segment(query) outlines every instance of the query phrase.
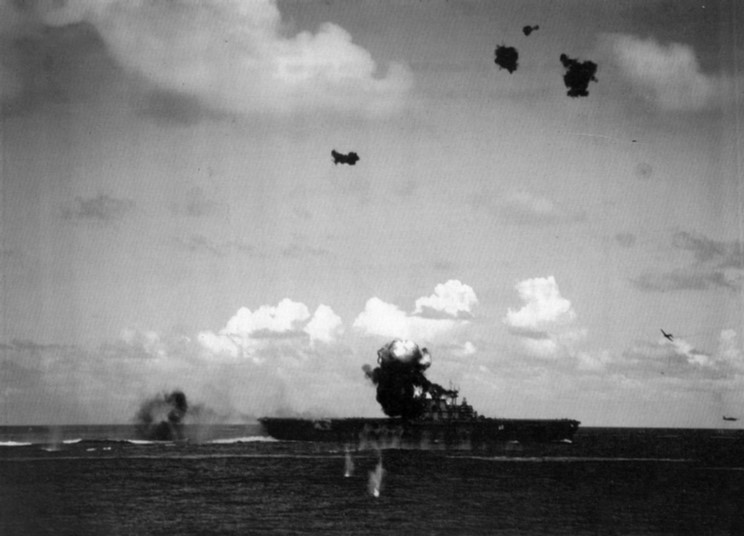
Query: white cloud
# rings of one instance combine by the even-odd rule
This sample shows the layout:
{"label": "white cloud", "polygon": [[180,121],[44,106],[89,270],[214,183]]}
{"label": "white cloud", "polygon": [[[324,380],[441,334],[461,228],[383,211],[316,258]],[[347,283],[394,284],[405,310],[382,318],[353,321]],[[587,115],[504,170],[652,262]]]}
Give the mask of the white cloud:
{"label": "white cloud", "polygon": [[577,366],[579,370],[590,371],[598,371],[602,370],[614,360],[610,352],[606,350],[602,350],[597,353],[579,352],[576,354],[577,362]]}
{"label": "white cloud", "polygon": [[738,344],[738,336],[736,331],[732,329],[726,329],[721,331],[719,338],[719,344],[716,356],[721,361],[732,364],[735,368],[744,370],[744,355]]}
{"label": "white cloud", "polygon": [[708,368],[731,372],[744,371],[744,357],[738,343],[738,339],[737,332],[732,329],[724,329],[719,333],[717,351],[711,354],[700,351],[687,341],[676,336],[671,342],[665,339],[661,342],[672,347],[677,355],[685,358],[688,364],[695,365],[704,368]]}
{"label": "white cloud", "polygon": [[198,334],[197,339],[199,343],[209,354],[214,355],[228,356],[232,358],[237,358],[241,353],[241,347],[247,345],[249,341],[244,341],[241,346],[240,341],[232,339],[229,335],[223,333],[217,334],[211,331],[203,331]]}
{"label": "white cloud", "polygon": [[504,322],[512,331],[538,333],[552,330],[557,326],[569,324],[574,321],[576,315],[569,300],[562,297],[554,276],[546,278],[540,278],[528,279],[518,283],[515,287],[524,303],[523,307],[518,310],[508,309]]}
{"label": "white cloud", "polygon": [[662,45],[651,39],[646,40],[630,35],[611,35],[610,40],[613,53],[622,71],[634,85],[637,90],[650,96],[660,109],[672,111],[699,110],[711,105],[721,92],[723,80],[719,77],[710,76],[702,73],[694,51],[690,46],[678,43]]}
{"label": "white cloud", "polygon": [[284,298],[276,307],[263,305],[253,313],[247,307],[241,307],[238,311],[228,322],[224,331],[236,335],[251,335],[258,331],[264,331],[279,333],[284,333],[296,329],[298,324],[306,320],[310,317],[309,311],[306,305]]}
{"label": "white cloud", "polygon": [[473,305],[477,304],[477,297],[471,287],[456,280],[450,280],[445,283],[436,285],[434,294],[416,299],[413,313],[406,313],[397,306],[386,302],[376,297],[371,298],[366,302],[364,311],[354,320],[353,327],[363,334],[413,340],[425,344],[445,336],[452,337],[457,329],[469,323],[460,317],[470,316]]}
{"label": "white cloud", "polygon": [[207,331],[200,332],[197,339],[203,349],[210,355],[218,355],[236,358],[249,358],[258,363],[264,362],[265,358],[261,351],[269,347],[272,340],[292,338],[298,339],[300,345],[317,341],[329,344],[335,342],[343,329],[342,321],[329,306],[320,305],[311,318],[307,305],[286,298],[275,306],[263,305],[254,311],[242,306],[219,332]]}
{"label": "white cloud", "polygon": [[[512,334],[516,335],[522,348],[530,355],[540,358],[549,359],[565,357],[576,357],[582,364],[582,359],[576,348],[587,337],[587,330],[574,325],[576,314],[570,302],[562,296],[554,277],[528,279],[520,282],[515,287],[525,305],[519,310],[508,309],[503,321]],[[585,357],[583,363],[587,362]]]}
{"label": "white cloud", "polygon": [[161,358],[167,357],[168,353],[168,349],[166,343],[162,341],[160,336],[157,332],[150,330],[141,332],[130,328],[127,328],[121,331],[121,339],[130,346],[135,347],[140,347],[144,352],[152,357]]}
{"label": "white cloud", "polygon": [[694,346],[687,341],[676,336],[672,341],[664,340],[663,344],[671,345],[676,355],[680,356],[685,358],[689,364],[698,365],[704,367],[712,366],[714,362],[712,356],[694,349]]}
{"label": "white cloud", "polygon": [[343,331],[343,323],[340,317],[328,306],[321,304],[316,310],[312,318],[303,329],[310,337],[311,343],[318,341],[328,344],[336,341]]}
{"label": "white cloud", "polygon": [[61,26],[84,21],[94,26],[113,55],[122,66],[148,80],[162,90],[192,95],[213,108],[237,113],[260,111],[286,112],[309,109],[324,109],[376,114],[394,111],[400,107],[412,83],[410,71],[401,64],[391,63],[385,77],[378,76],[378,67],[368,51],[353,43],[351,34],[333,23],[323,23],[315,33],[305,31],[287,38],[275,0],[215,0],[168,2],[117,0],[70,0],[63,2],[41,0],[33,4],[37,20],[46,25]]}
{"label": "white cloud", "polygon": [[462,283],[458,280],[450,280],[443,284],[438,284],[435,288],[435,293],[428,297],[423,297],[416,300],[414,313],[418,314],[423,313],[425,309],[429,309],[447,314],[455,317],[462,313],[470,315],[473,306],[477,304],[477,298],[472,288]]}
{"label": "white cloud", "polygon": [[403,339],[411,339],[415,341],[424,343],[442,336],[452,331],[461,322],[454,319],[435,319],[409,315],[399,309],[396,305],[387,303],[374,296],[366,302],[364,311],[358,315],[353,324],[354,328],[360,330],[363,334],[398,338]]}
{"label": "white cloud", "polygon": [[459,351],[460,355],[465,356],[469,356],[475,354],[477,351],[477,349],[473,343],[469,341],[466,341],[465,343]]}

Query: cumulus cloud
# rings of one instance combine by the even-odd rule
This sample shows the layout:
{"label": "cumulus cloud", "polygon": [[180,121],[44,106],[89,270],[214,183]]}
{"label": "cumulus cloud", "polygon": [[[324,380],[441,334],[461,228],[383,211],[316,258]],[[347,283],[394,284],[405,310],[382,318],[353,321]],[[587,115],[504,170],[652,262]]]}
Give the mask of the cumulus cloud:
{"label": "cumulus cloud", "polygon": [[519,309],[508,309],[503,321],[511,333],[518,337],[521,345],[530,355],[542,358],[554,358],[567,355],[576,356],[575,346],[586,337],[586,329],[575,326],[576,314],[570,301],[561,295],[557,282],[553,276],[545,278],[535,278],[521,281],[515,287],[524,305]]}
{"label": "cumulus cloud", "polygon": [[554,277],[550,276],[546,278],[527,279],[518,283],[515,288],[524,304],[522,308],[518,310],[508,309],[504,322],[513,331],[523,333],[542,333],[557,326],[570,324],[576,317],[570,301],[561,296],[560,291]]}
{"label": "cumulus cloud", "polygon": [[366,335],[372,335],[422,341],[430,341],[452,331],[459,323],[453,319],[434,319],[411,315],[399,309],[396,305],[385,302],[374,296],[366,302],[364,310],[354,321],[353,327]]}
{"label": "cumulus cloud", "polygon": [[328,305],[319,305],[310,321],[306,325],[303,331],[309,335],[311,344],[317,341],[328,344],[336,341],[343,332],[343,324],[342,320]]}
{"label": "cumulus cloud", "polygon": [[700,110],[712,105],[721,94],[724,82],[720,77],[708,75],[702,72],[694,51],[690,46],[678,43],[661,44],[653,39],[644,39],[629,35],[616,34],[609,37],[613,54],[623,73],[639,92],[649,97],[660,109],[668,111],[691,111]]}
{"label": "cumulus cloud", "polygon": [[465,315],[470,317],[472,308],[477,302],[477,298],[473,289],[457,280],[450,280],[443,284],[438,284],[435,288],[435,293],[427,297],[423,297],[416,300],[414,314],[420,314],[428,310],[453,316]]}
{"label": "cumulus cloud", "polygon": [[414,312],[407,313],[394,304],[387,303],[376,297],[371,298],[365,303],[365,308],[354,321],[353,327],[363,334],[414,340],[423,343],[428,343],[439,338],[452,335],[457,328],[467,325],[468,321],[461,318],[464,314],[469,317],[473,305],[477,303],[477,298],[472,288],[456,280],[450,280],[444,284],[437,285],[433,295],[416,299]]}
{"label": "cumulus cloud", "polygon": [[213,355],[228,356],[232,358],[250,358],[256,363],[262,363],[265,359],[260,350],[265,349],[271,340],[293,338],[303,339],[310,343],[319,342],[329,344],[335,341],[342,332],[343,326],[341,319],[327,305],[320,305],[312,316],[305,304],[285,298],[275,306],[263,305],[254,311],[242,306],[218,333],[207,330],[200,332],[197,339],[206,352]]}
{"label": "cumulus cloud", "polygon": [[[410,71],[403,64],[391,63],[384,77],[368,51],[355,44],[347,31],[333,23],[324,23],[313,33],[304,31],[290,37],[282,23],[279,10],[274,0],[219,0],[163,2],[116,0],[69,0],[65,2],[41,0],[14,9],[15,3],[5,1],[3,10],[11,13],[19,25],[29,20],[42,25],[59,27],[85,21],[95,27],[111,53],[121,66],[147,80],[159,91],[193,96],[212,109],[229,112],[248,113],[259,111],[286,112],[321,109],[374,114],[396,111],[403,102],[412,82]],[[5,93],[12,92],[12,83],[3,83]]]}
{"label": "cumulus cloud", "polygon": [[131,328],[127,328],[121,331],[121,339],[126,344],[135,347],[140,347],[146,355],[156,358],[165,358],[168,354],[168,348],[164,341],[161,340],[160,334],[152,330],[140,331]]}

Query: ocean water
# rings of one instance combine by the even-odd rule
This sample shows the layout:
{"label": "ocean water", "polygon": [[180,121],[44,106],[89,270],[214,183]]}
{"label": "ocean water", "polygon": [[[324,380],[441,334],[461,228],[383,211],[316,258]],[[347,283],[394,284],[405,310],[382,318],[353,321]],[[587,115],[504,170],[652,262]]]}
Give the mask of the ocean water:
{"label": "ocean water", "polygon": [[272,441],[258,425],[208,426],[190,430],[188,443],[138,441],[133,426],[66,427],[0,427],[0,535],[151,535],[260,534],[386,535],[744,535],[744,431],[581,428],[571,443],[536,445],[505,443],[483,450],[377,449],[367,446]]}

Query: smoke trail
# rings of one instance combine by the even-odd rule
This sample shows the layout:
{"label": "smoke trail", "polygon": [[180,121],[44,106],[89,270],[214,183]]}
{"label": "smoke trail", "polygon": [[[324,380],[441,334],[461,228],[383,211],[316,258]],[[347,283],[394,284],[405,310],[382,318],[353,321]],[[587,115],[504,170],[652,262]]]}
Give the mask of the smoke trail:
{"label": "smoke trail", "polygon": [[381,405],[383,410],[388,416],[414,419],[422,415],[426,407],[426,401],[435,398],[450,394],[457,394],[429,381],[423,373],[431,364],[431,356],[426,348],[420,349],[414,341],[395,339],[378,350],[378,367],[373,369],[368,365],[363,366],[364,373],[377,387],[377,400]]}
{"label": "smoke trail", "polygon": [[138,434],[141,438],[153,440],[164,440],[168,441],[184,439],[183,429],[184,425],[183,420],[189,409],[186,397],[183,392],[177,390],[170,393],[164,393],[143,402],[135,417],[136,421]]}

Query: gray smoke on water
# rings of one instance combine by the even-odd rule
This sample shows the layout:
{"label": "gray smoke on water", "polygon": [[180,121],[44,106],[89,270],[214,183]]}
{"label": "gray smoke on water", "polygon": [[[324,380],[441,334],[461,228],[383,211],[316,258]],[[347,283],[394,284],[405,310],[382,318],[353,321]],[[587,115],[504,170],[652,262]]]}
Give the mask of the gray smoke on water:
{"label": "gray smoke on water", "polygon": [[179,390],[175,390],[169,393],[162,393],[144,401],[137,412],[135,418],[137,434],[142,439],[164,441],[176,441],[188,439],[202,439],[203,431],[201,425],[216,421],[216,414],[200,405],[189,405],[185,394]]}

